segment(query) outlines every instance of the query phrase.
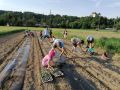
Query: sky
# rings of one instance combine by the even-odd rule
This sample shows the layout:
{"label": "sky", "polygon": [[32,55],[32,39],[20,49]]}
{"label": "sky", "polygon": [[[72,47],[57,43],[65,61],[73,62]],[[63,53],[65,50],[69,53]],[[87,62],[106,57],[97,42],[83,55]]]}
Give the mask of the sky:
{"label": "sky", "polygon": [[96,12],[101,13],[102,16],[105,16],[109,18],[116,18],[117,16],[120,17],[120,0],[0,0],[0,10],[18,11],[24,12],[26,11],[38,13],[43,14],[48,14],[46,15],[50,14],[50,9],[51,11],[51,13],[54,14],[66,15],[75,16],[81,17],[82,16],[89,16],[92,12]]}

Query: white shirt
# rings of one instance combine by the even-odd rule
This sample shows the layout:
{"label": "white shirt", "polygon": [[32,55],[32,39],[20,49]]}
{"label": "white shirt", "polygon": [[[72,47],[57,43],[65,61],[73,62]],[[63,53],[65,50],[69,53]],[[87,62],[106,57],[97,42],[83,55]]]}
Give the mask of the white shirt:
{"label": "white shirt", "polygon": [[50,36],[50,34],[48,30],[46,28],[43,32],[43,35],[47,35]]}
{"label": "white shirt", "polygon": [[54,44],[52,45],[57,44],[60,42],[64,42],[60,39],[55,39],[53,43]]}
{"label": "white shirt", "polygon": [[93,40],[94,39],[93,36],[89,36],[88,35],[87,40]]}

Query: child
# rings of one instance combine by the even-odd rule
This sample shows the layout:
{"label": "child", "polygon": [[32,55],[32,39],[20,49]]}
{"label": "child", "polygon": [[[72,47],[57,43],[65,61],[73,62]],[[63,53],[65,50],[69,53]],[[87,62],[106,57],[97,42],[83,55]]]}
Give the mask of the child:
{"label": "child", "polygon": [[76,51],[76,47],[79,46],[81,49],[82,51],[82,47],[84,43],[84,40],[82,40],[78,38],[73,37],[71,40],[72,46],[73,44],[72,51]]}
{"label": "child", "polygon": [[42,29],[40,32],[40,37],[42,40],[43,35],[42,37]]}
{"label": "child", "polygon": [[65,29],[63,33],[65,40],[67,37],[67,30]]}
{"label": "child", "polygon": [[52,67],[54,64],[53,60],[52,60],[55,55],[55,50],[56,46],[54,45],[53,47],[49,52],[43,59],[42,61],[42,65],[43,67],[47,67],[47,69],[53,68]]}
{"label": "child", "polygon": [[100,58],[103,60],[108,60],[109,59],[107,53],[105,51]]}
{"label": "child", "polygon": [[90,55],[93,55],[94,53],[94,49],[92,48],[88,48],[87,51]]}
{"label": "child", "polygon": [[56,46],[59,50],[60,48],[61,52],[59,56],[60,58],[65,51],[64,42],[64,41],[60,39],[53,38],[53,46]]}
{"label": "child", "polygon": [[90,46],[93,47],[94,47],[94,37],[89,35],[87,38],[87,45],[88,49]]}
{"label": "child", "polygon": [[87,52],[91,55],[95,54],[94,53],[94,50],[92,46],[92,44],[90,44],[89,49],[88,47]]}

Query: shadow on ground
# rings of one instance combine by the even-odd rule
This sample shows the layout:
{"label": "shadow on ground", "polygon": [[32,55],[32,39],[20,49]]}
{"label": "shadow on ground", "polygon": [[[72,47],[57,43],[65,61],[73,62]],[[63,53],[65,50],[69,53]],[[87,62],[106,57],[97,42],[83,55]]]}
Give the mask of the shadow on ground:
{"label": "shadow on ground", "polygon": [[78,67],[72,64],[67,63],[61,68],[61,72],[62,70],[64,74],[64,77],[68,82],[72,88],[72,90],[96,90],[96,86],[95,85],[92,81],[85,79],[85,77],[84,77],[78,73],[78,72],[74,69]]}

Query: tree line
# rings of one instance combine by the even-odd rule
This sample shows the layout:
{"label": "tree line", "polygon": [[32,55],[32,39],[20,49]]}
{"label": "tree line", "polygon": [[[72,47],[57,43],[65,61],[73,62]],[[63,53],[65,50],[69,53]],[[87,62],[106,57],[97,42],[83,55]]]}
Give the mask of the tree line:
{"label": "tree line", "polygon": [[99,28],[102,29],[109,28],[113,28],[120,29],[120,18],[109,18],[101,16],[98,13],[95,17],[89,16],[81,17],[73,16],[61,15],[63,16],[56,14],[58,15],[52,15],[54,14],[49,15],[39,14],[31,12],[22,12],[10,11],[6,11],[0,10],[0,25],[5,26],[5,25],[16,26],[43,26],[43,27],[48,25],[49,26],[53,28],[67,28],[84,29],[95,29]]}

